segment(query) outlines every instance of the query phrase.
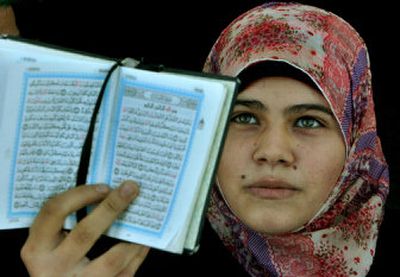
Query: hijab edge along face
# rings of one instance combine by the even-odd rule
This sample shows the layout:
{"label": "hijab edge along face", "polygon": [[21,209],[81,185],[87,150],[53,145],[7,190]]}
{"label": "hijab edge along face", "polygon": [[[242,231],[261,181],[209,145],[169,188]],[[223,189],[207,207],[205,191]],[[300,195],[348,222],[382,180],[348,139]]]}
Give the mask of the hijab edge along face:
{"label": "hijab edge along face", "polygon": [[[338,125],[343,141],[345,148],[345,162],[347,161],[349,149],[348,145],[347,145],[343,130],[341,127],[340,122],[330,101],[323,89],[320,85],[314,78],[311,74],[295,64],[290,61],[284,59],[280,59],[262,58],[264,59],[254,60],[243,66],[234,76],[240,76],[241,73],[247,70],[251,67],[258,64],[263,63],[283,63],[297,70],[312,82],[312,86],[315,86],[318,91],[324,98],[333,114],[334,117]],[[293,231],[293,233],[297,232],[302,230],[325,212],[330,207],[327,205],[322,205],[318,211],[315,214],[307,223]],[[336,198],[339,191],[338,189],[340,180],[340,176],[328,197],[324,203],[330,203]],[[220,192],[225,202],[229,205],[226,200],[221,191],[220,185],[218,185],[218,189]],[[346,165],[343,165],[342,172],[344,171]],[[291,77],[291,74],[287,75],[285,76]],[[265,76],[269,76],[268,74]]]}

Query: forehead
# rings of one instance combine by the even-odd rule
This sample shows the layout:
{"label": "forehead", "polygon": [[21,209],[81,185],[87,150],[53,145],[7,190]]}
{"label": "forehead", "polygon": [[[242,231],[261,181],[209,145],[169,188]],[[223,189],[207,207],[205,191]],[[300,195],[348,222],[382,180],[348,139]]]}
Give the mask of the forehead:
{"label": "forehead", "polygon": [[329,106],[323,95],[313,86],[290,77],[278,76],[267,77],[263,77],[254,81],[250,84],[238,95],[238,99],[246,99],[250,98],[268,102],[271,105],[284,104],[291,105],[289,104],[310,103],[316,103],[321,104],[327,107]]}

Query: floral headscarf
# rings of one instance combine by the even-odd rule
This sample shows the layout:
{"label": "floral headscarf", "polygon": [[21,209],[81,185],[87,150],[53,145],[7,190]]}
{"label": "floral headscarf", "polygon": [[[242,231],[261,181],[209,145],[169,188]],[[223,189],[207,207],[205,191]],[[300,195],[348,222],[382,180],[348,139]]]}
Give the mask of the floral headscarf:
{"label": "floral headscarf", "polygon": [[326,202],[315,216],[301,229],[289,234],[272,236],[268,236],[255,232],[243,224],[231,211],[216,187],[213,188],[208,216],[210,222],[227,248],[231,250],[236,258],[252,276],[363,276],[367,274],[374,257],[378,231],[383,215],[383,207],[388,193],[389,181],[388,169],[377,134],[368,55],[364,42],[355,30],[342,19],[333,14],[315,7],[294,3],[278,3],[274,2],[256,7],[237,18],[222,32],[207,58],[204,71],[226,75],[235,76],[251,65],[265,61],[276,61],[285,62],[301,70],[314,81],[330,105],[339,123],[346,146],[346,161],[342,174]]}

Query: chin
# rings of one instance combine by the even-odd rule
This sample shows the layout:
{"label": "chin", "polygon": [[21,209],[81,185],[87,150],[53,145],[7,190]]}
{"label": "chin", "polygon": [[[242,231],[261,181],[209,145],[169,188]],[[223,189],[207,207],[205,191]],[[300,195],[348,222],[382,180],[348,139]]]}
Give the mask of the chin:
{"label": "chin", "polygon": [[[303,227],[303,224],[299,222],[294,222],[290,218],[284,219],[279,215],[275,215],[274,218],[276,220],[272,220],[269,218],[255,218],[247,222],[242,220],[248,227],[257,232],[269,236],[282,235],[292,233],[297,231]],[[264,222],[261,225],[260,222]]]}

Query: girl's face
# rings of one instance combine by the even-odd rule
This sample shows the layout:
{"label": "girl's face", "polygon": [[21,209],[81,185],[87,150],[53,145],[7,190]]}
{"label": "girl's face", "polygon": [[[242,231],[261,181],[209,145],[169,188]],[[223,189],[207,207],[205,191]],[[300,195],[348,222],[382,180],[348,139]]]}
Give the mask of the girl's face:
{"label": "girl's face", "polygon": [[265,234],[279,234],[296,230],[308,222],[318,211],[331,192],[343,169],[345,160],[345,146],[341,132],[328,104],[324,98],[317,90],[302,82],[286,77],[265,77],[254,82],[239,95],[233,111],[228,134],[217,175],[221,190],[233,213],[252,229]]}

